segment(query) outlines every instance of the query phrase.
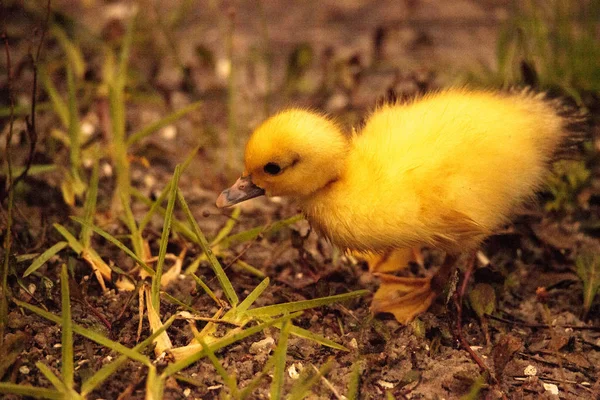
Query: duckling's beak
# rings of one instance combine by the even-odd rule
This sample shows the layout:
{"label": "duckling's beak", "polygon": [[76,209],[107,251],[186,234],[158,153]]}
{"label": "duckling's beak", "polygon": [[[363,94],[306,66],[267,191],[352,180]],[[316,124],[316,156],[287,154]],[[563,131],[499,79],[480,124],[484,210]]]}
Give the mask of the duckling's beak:
{"label": "duckling's beak", "polygon": [[240,177],[231,187],[223,191],[219,196],[216,202],[217,208],[222,208],[232,206],[246,200],[254,198],[265,194],[265,190],[255,185],[252,181],[250,175]]}

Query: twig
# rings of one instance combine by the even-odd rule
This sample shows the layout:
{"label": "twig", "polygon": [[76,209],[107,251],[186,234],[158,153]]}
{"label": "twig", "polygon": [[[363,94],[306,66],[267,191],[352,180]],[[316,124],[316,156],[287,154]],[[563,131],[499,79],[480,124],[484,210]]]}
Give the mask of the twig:
{"label": "twig", "polygon": [[8,296],[7,292],[8,282],[7,283],[12,241],[12,224],[14,196],[14,192],[12,189],[12,168],[10,146],[11,146],[14,120],[14,97],[12,91],[12,72],[9,45],[6,32],[1,35],[4,42],[6,55],[7,73],[7,84],[10,109],[9,129],[6,141],[6,157],[8,173],[7,182],[8,189],[6,193],[8,194],[7,221],[6,229],[4,239],[4,255],[2,263],[0,295],[0,347],[4,347],[4,338],[5,328],[8,317]]}
{"label": "twig", "polygon": [[530,328],[538,328],[544,329],[557,328],[562,329],[583,330],[600,331],[600,326],[586,326],[564,325],[558,325],[538,324],[526,323],[528,322],[517,320],[511,320],[495,316],[489,314],[485,314],[486,317],[496,321],[501,322],[507,324],[517,325]]}
{"label": "twig", "polygon": [[579,372],[586,376],[589,380],[593,380],[596,378],[585,368],[577,365],[573,363],[568,361],[564,364],[550,361],[538,356],[532,355],[522,352],[516,353],[520,356],[557,368],[566,368],[572,371]]}
{"label": "twig", "polygon": [[[36,124],[37,87],[38,85],[38,64],[45,39],[48,30],[51,7],[51,0],[48,0],[46,10],[46,20],[42,30],[41,37],[37,47],[35,57],[29,53],[33,68],[33,84],[31,96],[31,115],[25,118],[26,130],[29,140],[29,150],[25,167],[21,173],[12,181],[5,193],[7,193],[21,181],[26,177],[32,164],[38,139]],[[10,56],[8,50],[8,40],[5,32],[3,35],[7,54],[7,63],[10,64]],[[14,115],[14,99],[11,99],[11,115]],[[10,85],[11,77],[9,76],[8,84],[10,93]],[[4,197],[0,197],[0,203],[4,201]],[[12,136],[12,128],[9,136],[9,140]],[[7,141],[7,156],[9,146]],[[8,73],[11,74],[9,67]],[[12,127],[12,119],[11,126]]]}
{"label": "twig", "polygon": [[472,254],[468,260],[467,267],[459,290],[454,294],[453,298],[456,309],[456,336],[464,350],[468,352],[473,360],[478,364],[482,372],[487,372],[493,384],[499,383],[490,369],[474,350],[473,350],[463,334],[462,325],[462,304],[464,295],[471,275],[474,268],[475,260],[475,254]]}

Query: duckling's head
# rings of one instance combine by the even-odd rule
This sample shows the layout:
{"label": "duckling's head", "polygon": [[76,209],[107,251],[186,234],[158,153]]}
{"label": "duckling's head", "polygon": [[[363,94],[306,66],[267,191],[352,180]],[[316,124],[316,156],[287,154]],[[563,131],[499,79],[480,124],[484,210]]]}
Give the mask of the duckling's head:
{"label": "duckling's head", "polygon": [[245,148],[245,169],[240,179],[231,187],[222,192],[217,201],[217,207],[227,207],[260,195],[275,196],[287,196],[295,198],[304,198],[313,194],[330,183],[338,179],[344,167],[349,141],[336,124],[325,116],[305,110],[291,109],[269,118],[253,132]]}

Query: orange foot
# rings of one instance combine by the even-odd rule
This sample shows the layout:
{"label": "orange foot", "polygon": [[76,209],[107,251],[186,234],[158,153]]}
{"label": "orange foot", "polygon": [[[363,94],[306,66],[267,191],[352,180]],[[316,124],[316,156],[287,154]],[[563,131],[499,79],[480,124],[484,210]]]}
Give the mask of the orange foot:
{"label": "orange foot", "polygon": [[413,278],[399,277],[383,273],[375,273],[374,275],[381,279],[381,284],[374,296],[371,306],[372,313],[392,313],[398,322],[405,324],[411,322],[414,318],[428,309],[436,297],[436,293],[431,289],[431,277],[427,278]]}

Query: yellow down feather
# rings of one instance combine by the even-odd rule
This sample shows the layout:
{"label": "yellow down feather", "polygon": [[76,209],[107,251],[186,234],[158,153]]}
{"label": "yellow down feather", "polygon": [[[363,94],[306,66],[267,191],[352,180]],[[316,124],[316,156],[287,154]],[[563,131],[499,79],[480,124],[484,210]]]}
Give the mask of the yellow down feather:
{"label": "yellow down feather", "polygon": [[[378,252],[393,248],[426,245],[437,247],[454,254],[476,247],[485,237],[507,221],[518,206],[534,194],[543,182],[550,160],[567,135],[567,120],[559,115],[555,106],[541,95],[529,92],[511,93],[450,89],[403,104],[384,105],[373,112],[360,132],[347,135],[329,118],[307,110],[291,109],[271,117],[254,132],[246,146],[244,176],[269,195],[289,196],[297,200],[313,226],[342,248]],[[275,174],[264,171],[269,163],[276,164],[281,170]]]}

